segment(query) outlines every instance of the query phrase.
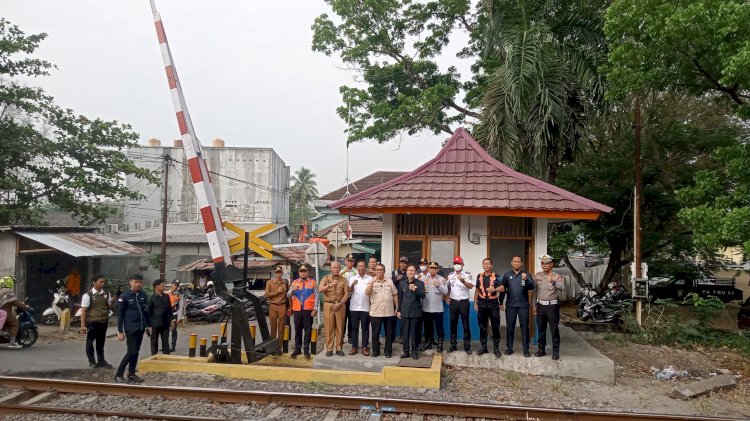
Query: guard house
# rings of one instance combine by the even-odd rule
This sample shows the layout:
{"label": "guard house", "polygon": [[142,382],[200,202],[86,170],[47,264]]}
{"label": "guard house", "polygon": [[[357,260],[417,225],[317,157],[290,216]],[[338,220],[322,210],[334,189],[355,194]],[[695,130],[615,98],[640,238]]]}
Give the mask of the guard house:
{"label": "guard house", "polygon": [[596,219],[601,213],[611,212],[611,208],[513,170],[493,158],[463,129],[459,127],[436,157],[413,171],[381,184],[330,204],[342,214],[382,216],[383,223],[382,246],[382,262],[390,271],[400,256],[406,256],[415,264],[423,255],[439,263],[445,272],[451,270],[453,257],[460,254],[465,260],[465,269],[475,274],[482,270],[481,261],[489,255],[495,263],[495,271],[502,272],[510,269],[510,261],[514,255],[524,256],[525,266],[530,272],[541,270],[537,258],[547,252],[547,223],[584,219]]}

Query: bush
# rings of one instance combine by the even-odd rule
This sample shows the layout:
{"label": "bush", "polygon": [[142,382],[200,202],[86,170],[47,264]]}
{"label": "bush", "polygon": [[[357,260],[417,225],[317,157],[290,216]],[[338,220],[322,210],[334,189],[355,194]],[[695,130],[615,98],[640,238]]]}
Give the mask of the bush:
{"label": "bush", "polygon": [[[695,293],[691,293],[681,302],[674,302],[670,300],[657,300],[653,303],[644,303],[642,320],[643,326],[638,326],[634,312],[626,311],[623,317],[630,340],[634,342],[655,345],[669,345],[690,348],[697,346],[704,346],[717,348],[726,347],[738,350],[750,358],[750,337],[730,332],[721,331],[710,327],[709,322],[724,309],[724,303],[716,297],[704,298]],[[692,307],[692,318],[684,319],[670,311],[676,308],[680,304]]]}

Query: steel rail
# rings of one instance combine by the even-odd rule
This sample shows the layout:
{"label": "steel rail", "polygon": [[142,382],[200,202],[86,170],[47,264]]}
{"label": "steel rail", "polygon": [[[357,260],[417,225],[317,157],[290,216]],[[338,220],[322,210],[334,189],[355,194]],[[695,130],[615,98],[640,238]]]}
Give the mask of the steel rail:
{"label": "steel rail", "polygon": [[528,407],[471,403],[354,396],[257,391],[245,391],[211,388],[149,386],[143,385],[129,385],[69,380],[0,376],[0,385],[38,391],[53,390],[64,393],[99,393],[109,395],[125,395],[139,397],[147,397],[158,396],[177,399],[209,399],[221,403],[238,403],[277,404],[289,406],[329,408],[352,410],[370,409],[374,411],[496,419],[515,419],[548,421],[597,421],[612,420],[651,421],[655,420],[668,421],[735,421],[739,418],[662,414],[656,414]]}
{"label": "steel rail", "polygon": [[37,414],[69,414],[108,417],[116,417],[119,419],[142,419],[172,421],[224,421],[228,418],[215,418],[188,416],[126,412],[118,411],[110,411],[95,409],[87,409],[60,407],[53,407],[37,405],[0,404],[0,415]]}

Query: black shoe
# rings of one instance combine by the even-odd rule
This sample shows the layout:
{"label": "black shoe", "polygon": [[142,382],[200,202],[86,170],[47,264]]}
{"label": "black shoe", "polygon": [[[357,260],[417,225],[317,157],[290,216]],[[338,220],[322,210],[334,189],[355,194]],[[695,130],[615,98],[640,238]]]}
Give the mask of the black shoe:
{"label": "black shoe", "polygon": [[114,367],[106,361],[100,361],[100,362],[96,364],[96,368],[100,368],[111,369]]}
{"label": "black shoe", "polygon": [[174,346],[170,348],[170,353],[174,353],[175,352],[175,348]]}
{"label": "black shoe", "polygon": [[328,357],[329,357],[333,356],[333,352],[331,351],[327,351],[325,355]]}
{"label": "black shoe", "polygon": [[482,346],[477,352],[477,355],[480,356],[485,354],[489,352],[486,346]]}
{"label": "black shoe", "polygon": [[304,357],[307,359],[310,359],[311,357],[311,355],[309,351],[305,351],[304,353]]}
{"label": "black shoe", "polygon": [[472,353],[472,352],[471,348],[467,347],[466,349],[465,347],[465,351],[467,355],[471,355]]}
{"label": "black shoe", "polygon": [[337,351],[336,354],[338,356],[344,357],[345,355],[346,354],[342,351]]}
{"label": "black shoe", "polygon": [[400,356],[400,358],[408,358],[410,356],[409,352],[403,352]]}
{"label": "black shoe", "polygon": [[128,383],[139,384],[144,382],[144,379],[134,374],[127,376]]}
{"label": "black shoe", "polygon": [[450,345],[450,346],[448,350],[449,354],[450,353],[457,351],[457,345]]}
{"label": "black shoe", "polygon": [[390,353],[385,353],[385,358],[391,358],[392,356],[392,354]]}
{"label": "black shoe", "polygon": [[535,354],[536,357],[542,357],[546,355],[546,353],[543,349],[539,349]]}
{"label": "black shoe", "polygon": [[500,358],[502,355],[498,347],[494,347],[496,348],[493,348],[493,352],[495,356],[495,357]]}
{"label": "black shoe", "polygon": [[89,367],[93,369],[97,368],[97,363],[93,362],[89,362]]}
{"label": "black shoe", "polygon": [[301,350],[294,350],[290,356],[292,359],[296,359],[298,355],[299,356],[302,353]]}
{"label": "black shoe", "polygon": [[371,357],[376,358],[380,356],[380,353],[378,352],[373,351],[371,354]]}
{"label": "black shoe", "polygon": [[278,349],[272,354],[275,354],[277,356],[281,356],[283,354],[283,350],[282,349]]}
{"label": "black shoe", "polygon": [[553,351],[552,359],[555,360],[559,360],[560,356],[559,355],[559,351]]}
{"label": "black shoe", "polygon": [[507,355],[511,355],[515,352],[512,349],[508,348],[506,348],[505,353]]}
{"label": "black shoe", "polygon": [[433,343],[429,343],[425,345],[423,345],[424,347],[424,349],[433,349]]}
{"label": "black shoe", "polygon": [[122,376],[115,376],[114,378],[114,382],[117,383],[124,384],[129,382]]}
{"label": "black shoe", "polygon": [[436,349],[438,353],[442,353],[443,351],[443,343],[441,342],[439,342]]}
{"label": "black shoe", "polygon": [[527,350],[526,349],[523,353],[524,357],[531,357],[531,355],[529,351]]}
{"label": "black shoe", "polygon": [[419,357],[418,353],[414,353],[413,352],[412,357],[414,360],[418,360],[419,358]]}

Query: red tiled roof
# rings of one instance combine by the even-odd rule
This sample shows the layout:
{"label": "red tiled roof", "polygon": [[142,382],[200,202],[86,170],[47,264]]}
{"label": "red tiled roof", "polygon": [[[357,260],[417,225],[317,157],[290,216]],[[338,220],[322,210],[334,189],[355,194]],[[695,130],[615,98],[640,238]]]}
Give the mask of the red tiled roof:
{"label": "red tiled roof", "polygon": [[611,212],[611,208],[513,170],[493,158],[463,129],[459,128],[435,158],[413,171],[369,189],[332,203],[330,207],[344,213],[361,212],[400,213],[412,210],[422,213],[447,213],[458,214],[469,213],[493,215],[580,218],[594,219],[602,212]]}
{"label": "red tiled roof", "polygon": [[[383,225],[381,220],[358,220],[352,219],[351,224],[352,232],[354,237],[366,235],[375,235],[379,236],[382,235],[382,227]],[[316,234],[320,236],[326,236],[337,226],[346,233],[347,229],[347,221],[342,221],[318,231]]]}
{"label": "red tiled roof", "polygon": [[[180,267],[176,271],[185,272],[200,270],[198,271],[214,270],[215,265],[211,259],[201,259]],[[248,269],[259,269],[270,268],[276,265],[283,263],[281,260],[248,260]],[[244,266],[244,260],[241,258],[233,258],[233,265],[242,270]]]}
{"label": "red tiled roof", "polygon": [[[391,180],[402,175],[406,174],[406,172],[387,171],[378,171],[353,182],[349,185],[349,191],[352,195],[366,190]],[[346,185],[319,198],[319,200],[338,200],[342,198],[346,191]]]}

